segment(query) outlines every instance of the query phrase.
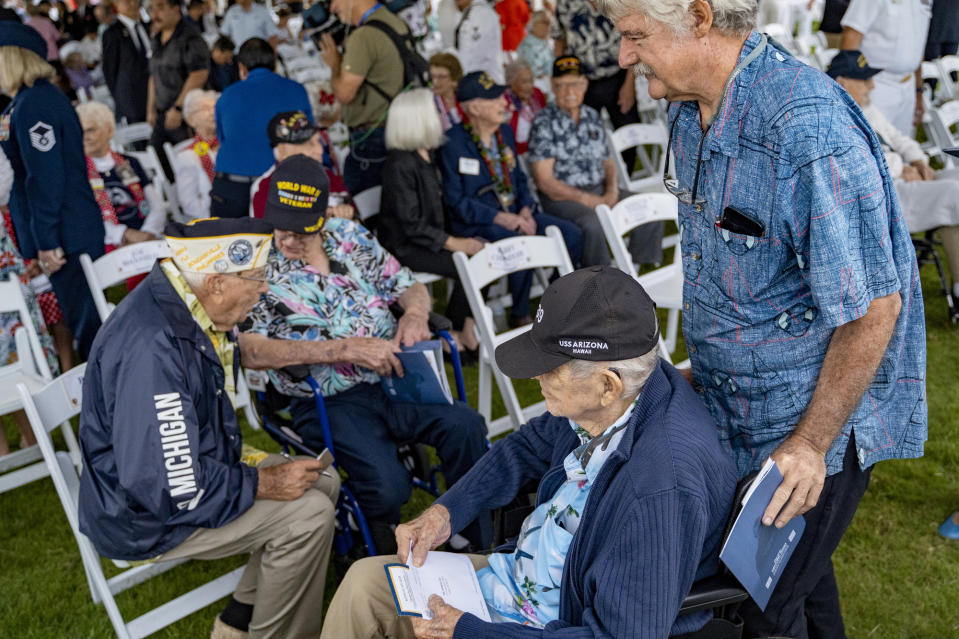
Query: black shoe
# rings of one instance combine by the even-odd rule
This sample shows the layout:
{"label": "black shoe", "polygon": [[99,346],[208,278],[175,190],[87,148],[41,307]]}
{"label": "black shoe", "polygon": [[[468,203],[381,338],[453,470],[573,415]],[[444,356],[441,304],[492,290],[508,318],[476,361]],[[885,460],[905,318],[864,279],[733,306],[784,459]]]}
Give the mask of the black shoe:
{"label": "black shoe", "polygon": [[509,315],[507,319],[508,328],[513,329],[532,324],[532,317],[529,315],[519,316]]}

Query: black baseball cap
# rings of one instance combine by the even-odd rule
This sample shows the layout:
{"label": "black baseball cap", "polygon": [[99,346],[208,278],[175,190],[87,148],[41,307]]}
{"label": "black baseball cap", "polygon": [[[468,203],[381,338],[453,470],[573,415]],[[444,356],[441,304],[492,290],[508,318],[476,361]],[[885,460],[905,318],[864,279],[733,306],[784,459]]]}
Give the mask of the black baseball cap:
{"label": "black baseball cap", "polygon": [[552,69],[552,77],[554,78],[566,75],[576,75],[580,76],[585,75],[580,58],[570,55],[566,55],[555,58]]}
{"label": "black baseball cap", "polygon": [[280,143],[297,144],[302,144],[310,140],[319,128],[310,123],[304,111],[289,111],[276,114],[268,123],[268,135],[271,147],[275,147]]}
{"label": "black baseball cap", "polygon": [[830,63],[826,71],[827,74],[834,79],[841,77],[845,77],[857,80],[865,80],[879,73],[881,70],[869,66],[867,59],[861,51],[857,50],[842,50],[837,53]]}
{"label": "black baseball cap", "polygon": [[315,233],[321,231],[325,218],[329,193],[329,181],[324,168],[319,162],[303,154],[297,154],[286,159],[278,164],[272,175],[264,212],[264,220],[278,229],[302,234]]}
{"label": "black baseball cap", "polygon": [[604,266],[596,266],[576,271],[554,281],[543,294],[532,329],[498,346],[495,351],[496,362],[503,373],[512,378],[530,378],[546,373],[573,359],[593,361],[617,361],[637,357],[648,352],[657,345],[660,335],[654,304],[641,285],[632,277],[615,268]]}
{"label": "black baseball cap", "polygon": [[461,102],[479,98],[480,99],[491,99],[501,97],[507,88],[503,85],[497,84],[493,78],[485,71],[476,71],[468,74],[459,81],[456,91],[456,99]]}

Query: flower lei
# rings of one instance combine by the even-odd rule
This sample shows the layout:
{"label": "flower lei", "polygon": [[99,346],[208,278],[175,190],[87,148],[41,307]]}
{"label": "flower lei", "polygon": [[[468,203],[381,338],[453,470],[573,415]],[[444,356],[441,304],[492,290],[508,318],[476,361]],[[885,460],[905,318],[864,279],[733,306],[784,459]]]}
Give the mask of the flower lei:
{"label": "flower lei", "polygon": [[502,174],[502,180],[498,177],[487,151],[478,134],[470,122],[463,123],[465,129],[478,149],[481,157],[494,181],[496,190],[498,194],[507,196],[512,195],[512,186],[510,176],[510,171],[514,162],[509,146],[504,142],[501,131],[497,129],[495,134]]}
{"label": "flower lei", "polygon": [[201,138],[198,134],[194,136],[191,148],[198,157],[202,168],[211,182],[213,181],[215,171],[213,158],[210,156],[210,152],[218,149],[219,143],[216,137],[209,141]]}

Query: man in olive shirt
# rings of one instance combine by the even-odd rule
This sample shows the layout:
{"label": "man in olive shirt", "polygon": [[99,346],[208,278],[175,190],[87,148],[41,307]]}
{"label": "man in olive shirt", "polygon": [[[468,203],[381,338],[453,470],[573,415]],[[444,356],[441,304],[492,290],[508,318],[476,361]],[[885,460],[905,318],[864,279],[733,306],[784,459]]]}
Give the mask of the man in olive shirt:
{"label": "man in olive shirt", "polygon": [[153,38],[147,101],[147,120],[154,127],[151,142],[158,150],[162,162],[166,159],[161,146],[165,142],[177,143],[191,136],[189,129],[183,121],[182,107],[187,93],[194,88],[203,88],[208,78],[209,50],[199,31],[183,20],[181,6],[182,0],[153,0],[151,7],[152,24],[157,30]]}
{"label": "man in olive shirt", "polygon": [[347,157],[344,169],[344,183],[352,195],[380,184],[382,168],[387,154],[385,144],[385,120],[390,101],[403,87],[403,63],[398,50],[389,36],[368,23],[381,22],[403,37],[410,31],[402,19],[374,0],[332,0],[331,9],[341,21],[358,27],[347,37],[342,57],[329,33],[322,35],[321,54],[332,71],[331,84],[336,97],[343,105],[342,118],[350,130],[350,153]]}

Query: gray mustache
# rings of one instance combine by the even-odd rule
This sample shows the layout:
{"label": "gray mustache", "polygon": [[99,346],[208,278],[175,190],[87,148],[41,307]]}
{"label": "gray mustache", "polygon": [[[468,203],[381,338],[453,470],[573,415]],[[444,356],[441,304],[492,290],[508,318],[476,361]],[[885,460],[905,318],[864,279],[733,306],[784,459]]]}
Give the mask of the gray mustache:
{"label": "gray mustache", "polygon": [[645,75],[656,76],[653,70],[647,63],[640,62],[633,65],[634,74],[638,76]]}

